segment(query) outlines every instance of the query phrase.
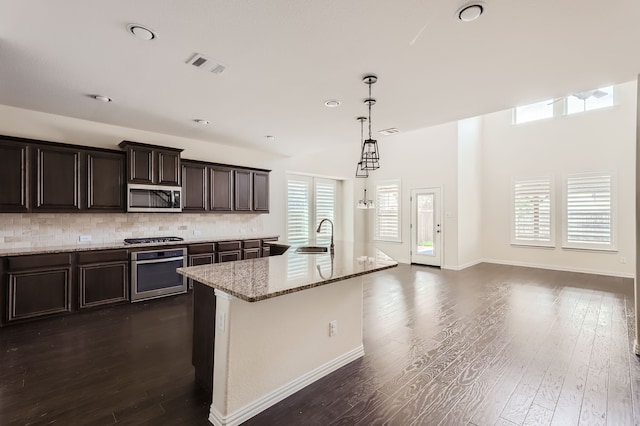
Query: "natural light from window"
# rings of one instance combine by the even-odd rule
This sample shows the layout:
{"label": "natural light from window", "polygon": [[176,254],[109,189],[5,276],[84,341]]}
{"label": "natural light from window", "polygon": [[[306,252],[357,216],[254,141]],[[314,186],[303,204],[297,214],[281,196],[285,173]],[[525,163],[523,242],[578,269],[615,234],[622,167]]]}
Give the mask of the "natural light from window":
{"label": "natural light from window", "polygon": [[519,124],[553,117],[554,111],[554,99],[550,99],[544,101],[526,105],[515,108],[514,117],[514,123]]}
{"label": "natural light from window", "polygon": [[592,110],[614,106],[614,86],[608,86],[601,88],[579,92],[567,97],[567,114],[572,114]]}

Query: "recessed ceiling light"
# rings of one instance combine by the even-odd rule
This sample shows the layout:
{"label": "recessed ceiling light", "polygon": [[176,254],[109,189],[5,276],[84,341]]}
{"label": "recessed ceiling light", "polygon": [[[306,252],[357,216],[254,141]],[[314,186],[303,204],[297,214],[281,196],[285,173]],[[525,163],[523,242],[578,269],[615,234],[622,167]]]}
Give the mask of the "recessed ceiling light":
{"label": "recessed ceiling light", "polygon": [[266,141],[273,141],[275,140],[275,136],[269,135],[268,135],[264,137],[268,140]]}
{"label": "recessed ceiling light", "polygon": [[205,119],[194,119],[195,122],[202,125],[206,125],[210,124],[210,121]]}
{"label": "recessed ceiling light", "polygon": [[330,108],[334,108],[340,106],[341,102],[338,100],[328,100],[326,101],[325,102],[325,106],[329,107]]}
{"label": "recessed ceiling light", "polygon": [[128,24],[127,29],[129,33],[138,38],[145,40],[152,40],[157,37],[156,33],[152,30],[148,28],[138,24]]}
{"label": "recessed ceiling light", "polygon": [[93,95],[92,97],[96,100],[106,103],[112,102],[113,100],[109,97],[101,95]]}
{"label": "recessed ceiling light", "polygon": [[458,10],[456,15],[458,20],[465,22],[470,22],[475,20],[479,18],[483,14],[485,6],[481,3],[473,3],[462,7]]}

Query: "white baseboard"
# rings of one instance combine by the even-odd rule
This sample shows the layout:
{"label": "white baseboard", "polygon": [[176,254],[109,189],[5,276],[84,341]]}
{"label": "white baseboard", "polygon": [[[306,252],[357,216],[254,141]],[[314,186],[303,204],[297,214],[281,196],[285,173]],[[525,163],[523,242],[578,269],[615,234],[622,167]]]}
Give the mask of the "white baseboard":
{"label": "white baseboard", "polygon": [[480,263],[489,263],[514,266],[518,266],[536,268],[560,271],[582,273],[627,278],[635,278],[635,273],[626,273],[615,271],[606,271],[583,268],[577,268],[564,266],[560,266],[541,264],[535,264],[531,263],[501,260],[491,259],[483,259]]}
{"label": "white baseboard", "polygon": [[458,271],[462,270],[467,268],[484,262],[484,260],[476,260],[461,265],[455,266],[457,265],[443,265],[442,268],[443,269]]}
{"label": "white baseboard", "polygon": [[212,405],[210,409],[209,422],[216,426],[237,426],[275,404],[323,377],[333,372],[364,355],[364,348],[362,345],[316,368],[254,401],[234,412],[225,416],[221,413]]}

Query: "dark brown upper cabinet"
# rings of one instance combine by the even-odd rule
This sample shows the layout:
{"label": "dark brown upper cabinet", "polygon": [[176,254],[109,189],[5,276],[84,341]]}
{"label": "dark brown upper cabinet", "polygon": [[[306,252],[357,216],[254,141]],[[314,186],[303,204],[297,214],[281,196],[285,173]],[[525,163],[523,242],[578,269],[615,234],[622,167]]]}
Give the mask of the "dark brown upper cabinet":
{"label": "dark brown upper cabinet", "polygon": [[248,170],[235,170],[235,204],[234,209],[237,211],[251,211],[252,207],[252,172]]}
{"label": "dark brown upper cabinet", "polygon": [[206,211],[208,206],[207,199],[207,166],[201,163],[184,161],[182,164],[182,191],[183,211]]}
{"label": "dark brown upper cabinet", "polygon": [[28,210],[29,206],[29,183],[30,161],[30,150],[28,144],[0,139],[0,178],[3,188],[0,192],[0,211],[5,212],[23,212]]}
{"label": "dark brown upper cabinet", "polygon": [[269,212],[269,173],[265,172],[253,171],[253,210],[260,212]]}
{"label": "dark brown upper cabinet", "polygon": [[210,187],[210,206],[212,211],[233,211],[233,191],[234,193],[233,169],[227,167],[215,166],[209,167]]}
{"label": "dark brown upper cabinet", "polygon": [[80,196],[81,192],[81,150],[72,148],[49,146],[36,146],[35,151],[35,202],[32,209],[39,211],[75,211],[80,210],[81,206]]}
{"label": "dark brown upper cabinet", "polygon": [[102,152],[87,152],[87,209],[94,211],[126,211],[126,200],[124,180],[125,172],[125,155],[120,153]]}
{"label": "dark brown upper cabinet", "polygon": [[127,159],[127,183],[150,184],[177,186],[181,185],[181,170],[180,155],[181,149],[170,148],[127,141],[123,141],[118,145],[126,151]]}

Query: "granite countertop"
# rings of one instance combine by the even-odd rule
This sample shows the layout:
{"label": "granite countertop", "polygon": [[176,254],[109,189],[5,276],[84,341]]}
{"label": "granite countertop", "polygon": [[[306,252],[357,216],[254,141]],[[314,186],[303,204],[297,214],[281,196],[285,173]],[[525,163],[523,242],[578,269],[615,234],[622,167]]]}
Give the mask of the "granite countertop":
{"label": "granite countertop", "polygon": [[335,246],[335,253],[309,254],[296,253],[294,246],[282,255],[224,263],[178,268],[177,272],[210,287],[217,289],[248,302],[255,302],[367,274],[397,266],[397,262],[372,245],[368,245],[338,242]]}
{"label": "granite countertop", "polygon": [[178,241],[158,243],[132,244],[126,244],[122,241],[107,243],[80,243],[76,245],[67,245],[24,248],[0,249],[0,257],[39,254],[48,254],[70,252],[78,252],[99,250],[120,249],[128,249],[144,247],[175,246],[182,246],[194,244],[231,241],[276,238],[280,235],[268,234],[253,235],[249,234],[240,234],[242,235],[199,238],[193,239],[186,239],[183,241]]}

